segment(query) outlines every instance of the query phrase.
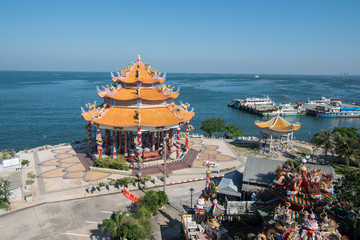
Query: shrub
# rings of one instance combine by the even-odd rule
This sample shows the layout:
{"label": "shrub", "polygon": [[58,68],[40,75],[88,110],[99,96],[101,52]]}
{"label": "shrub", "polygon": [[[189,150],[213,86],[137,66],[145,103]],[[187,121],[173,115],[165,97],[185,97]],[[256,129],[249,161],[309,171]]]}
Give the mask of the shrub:
{"label": "shrub", "polygon": [[142,204],[155,215],[157,214],[157,211],[159,207],[159,199],[158,195],[155,191],[151,190],[148,190],[142,198],[141,196],[141,204]]}
{"label": "shrub", "polygon": [[159,208],[160,208],[166,204],[168,203],[168,198],[167,194],[163,191],[158,191],[157,193],[159,201],[158,202]]}
{"label": "shrub", "polygon": [[25,160],[25,159],[21,161],[21,165],[23,166],[29,164],[29,160]]}
{"label": "shrub", "polygon": [[101,158],[97,158],[94,163],[94,167],[107,168],[122,170],[128,170],[127,162],[126,161],[123,155],[119,155],[115,158],[113,158],[109,156],[105,156]]}
{"label": "shrub", "polygon": [[0,209],[9,210],[9,206],[8,202],[0,200]]}
{"label": "shrub", "polygon": [[36,178],[36,174],[31,171],[32,172],[28,172],[27,174],[27,178],[32,179],[30,180],[34,180]]}

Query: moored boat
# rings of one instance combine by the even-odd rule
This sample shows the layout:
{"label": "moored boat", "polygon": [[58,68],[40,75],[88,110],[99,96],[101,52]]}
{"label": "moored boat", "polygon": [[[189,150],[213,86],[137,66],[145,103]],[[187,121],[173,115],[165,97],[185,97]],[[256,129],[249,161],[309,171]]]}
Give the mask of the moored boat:
{"label": "moored boat", "polygon": [[331,108],[327,111],[326,112],[325,108],[317,107],[318,112],[317,110],[316,116],[330,118],[328,117],[335,118],[349,118],[360,117],[360,107],[351,107],[353,108],[345,107],[335,107]]}
{"label": "moored boat", "polygon": [[263,115],[268,116],[274,116],[278,115],[283,116],[298,116],[306,113],[303,111],[301,106],[298,105],[294,106],[289,104],[285,104],[283,105],[278,106],[278,110],[270,112],[263,113]]}

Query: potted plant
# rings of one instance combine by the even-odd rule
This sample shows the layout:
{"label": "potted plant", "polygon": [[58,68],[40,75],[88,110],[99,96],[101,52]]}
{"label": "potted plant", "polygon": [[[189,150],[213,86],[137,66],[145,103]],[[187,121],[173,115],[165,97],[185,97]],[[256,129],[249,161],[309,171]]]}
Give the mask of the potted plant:
{"label": "potted plant", "polygon": [[152,179],[151,176],[147,175],[143,175],[141,179],[141,183],[145,185],[147,185],[151,180]]}
{"label": "potted plant", "polygon": [[21,161],[22,168],[23,167],[28,167],[29,165],[29,160],[25,160],[25,159]]}
{"label": "potted plant", "polygon": [[27,173],[27,177],[33,184],[35,177],[36,179],[36,174],[31,171]]}
{"label": "potted plant", "polygon": [[25,190],[26,189],[30,190],[32,187],[32,181],[30,180],[26,180],[25,186]]}
{"label": "potted plant", "polygon": [[122,185],[127,188],[129,187],[127,186],[131,183],[131,179],[129,177],[125,177],[123,178],[122,179]]}
{"label": "potted plant", "polygon": [[110,190],[114,189],[115,181],[115,179],[111,178],[106,179],[109,181],[107,185],[108,190]]}
{"label": "potted plant", "polygon": [[88,186],[86,190],[88,193],[93,193],[94,189],[94,187],[92,186]]}
{"label": "potted plant", "polygon": [[101,182],[98,184],[99,188],[99,192],[100,190],[101,192],[105,190],[106,189],[105,184],[106,183]]}
{"label": "potted plant", "polygon": [[32,202],[32,194],[28,194],[24,196],[26,197],[25,198],[26,202]]}

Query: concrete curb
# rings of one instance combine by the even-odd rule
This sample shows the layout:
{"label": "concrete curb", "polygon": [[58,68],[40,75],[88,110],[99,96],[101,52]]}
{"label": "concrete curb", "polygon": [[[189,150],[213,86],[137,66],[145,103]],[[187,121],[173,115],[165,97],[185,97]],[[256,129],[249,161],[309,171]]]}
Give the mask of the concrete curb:
{"label": "concrete curb", "polygon": [[[171,182],[166,185],[171,185],[185,183],[196,181],[199,181],[206,180],[206,177],[202,177],[204,178],[199,178],[187,180],[182,181],[172,182]],[[216,176],[210,177],[213,178],[223,177],[225,175],[220,175]]]}
{"label": "concrete curb", "polygon": [[[82,197],[67,199],[55,201],[48,201],[29,206],[19,209],[12,211],[6,213],[0,214],[0,217],[4,216],[21,211],[39,206],[46,204],[49,204],[63,202],[78,200],[103,196],[110,195],[118,194],[122,194],[122,191],[116,191],[118,192],[104,193],[106,194],[93,195]],[[199,178],[181,181],[167,183],[166,185],[170,185],[186,183],[197,181],[207,180],[206,179],[206,177],[202,177],[204,178]],[[162,184],[158,185],[152,186],[148,188],[147,189],[155,188],[164,186]],[[220,175],[211,177],[212,178],[224,177],[222,176],[224,175]],[[137,189],[129,189],[129,191],[135,191],[140,189],[135,188]]]}

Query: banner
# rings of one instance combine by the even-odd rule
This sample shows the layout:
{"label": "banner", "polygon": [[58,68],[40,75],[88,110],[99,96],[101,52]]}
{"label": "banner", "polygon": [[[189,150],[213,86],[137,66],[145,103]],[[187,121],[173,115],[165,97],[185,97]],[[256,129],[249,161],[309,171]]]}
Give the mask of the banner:
{"label": "banner", "polygon": [[2,163],[4,168],[13,166],[20,165],[20,158],[18,157],[14,157],[16,158],[7,159],[3,160]]}

